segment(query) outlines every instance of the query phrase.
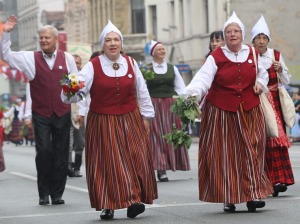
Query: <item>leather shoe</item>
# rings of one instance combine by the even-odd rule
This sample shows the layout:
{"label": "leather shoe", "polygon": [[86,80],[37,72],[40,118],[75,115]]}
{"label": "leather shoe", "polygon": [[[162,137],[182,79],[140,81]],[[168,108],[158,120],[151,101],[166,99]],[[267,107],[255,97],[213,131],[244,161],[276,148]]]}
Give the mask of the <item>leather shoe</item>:
{"label": "leather shoe", "polygon": [[49,203],[49,196],[43,196],[45,197],[40,197],[39,200],[39,205],[48,205]]}
{"label": "leather shoe", "polygon": [[279,183],[273,186],[274,191],[272,195],[275,197],[277,197],[280,191],[281,192],[285,192],[287,190],[287,186],[288,185]]}
{"label": "leather shoe", "polygon": [[100,218],[103,219],[107,220],[115,218],[114,217],[114,210],[107,209],[103,209],[100,215]]}
{"label": "leather shoe", "polygon": [[70,177],[74,177],[74,170],[72,168],[68,168],[67,176]]}
{"label": "leather shoe", "polygon": [[127,217],[130,218],[134,218],[138,215],[144,212],[145,210],[145,205],[142,203],[136,203],[134,204],[133,204],[127,208]]}
{"label": "leather shoe", "polygon": [[236,208],[234,204],[230,203],[225,203],[224,206],[223,210],[225,211],[223,212],[230,212],[228,213],[232,212],[236,212],[235,211]]}
{"label": "leather shoe", "polygon": [[58,199],[52,199],[52,205],[56,205],[65,204],[65,201],[62,199],[60,198],[56,198]]}
{"label": "leather shoe", "polygon": [[164,182],[168,182],[169,181],[165,170],[159,170],[158,169],[157,174],[159,181]]}
{"label": "leather shoe", "polygon": [[247,203],[247,207],[249,212],[255,212],[256,210],[256,208],[261,208],[265,207],[265,201],[261,201],[257,200],[259,201],[248,201]]}

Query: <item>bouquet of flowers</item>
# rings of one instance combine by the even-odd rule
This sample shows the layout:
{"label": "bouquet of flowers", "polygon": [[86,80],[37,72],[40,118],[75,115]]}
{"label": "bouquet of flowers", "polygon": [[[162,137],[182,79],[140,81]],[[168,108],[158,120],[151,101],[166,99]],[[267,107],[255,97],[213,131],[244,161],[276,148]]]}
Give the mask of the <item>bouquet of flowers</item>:
{"label": "bouquet of flowers", "polygon": [[190,136],[186,130],[187,127],[189,123],[192,123],[192,125],[195,125],[195,120],[196,118],[200,118],[201,114],[199,107],[198,101],[196,96],[193,96],[186,99],[182,96],[176,98],[176,100],[173,104],[170,109],[170,111],[174,113],[178,116],[180,117],[182,127],[180,128],[182,129],[177,129],[175,125],[173,125],[173,128],[171,133],[163,135],[163,137],[167,139],[168,143],[173,143],[174,147],[179,147],[184,145],[189,149],[192,141]]}
{"label": "bouquet of flowers", "polygon": [[82,100],[85,95],[85,93],[81,90],[84,86],[84,81],[79,81],[76,75],[77,74],[67,74],[69,75],[64,74],[62,79],[60,82],[60,84],[62,87],[64,95],[66,95],[69,101],[70,99],[70,98],[76,95],[78,95]]}
{"label": "bouquet of flowers", "polygon": [[154,79],[155,73],[153,70],[152,65],[152,64],[143,64],[139,65],[140,70],[144,78],[144,79],[149,80],[150,80]]}

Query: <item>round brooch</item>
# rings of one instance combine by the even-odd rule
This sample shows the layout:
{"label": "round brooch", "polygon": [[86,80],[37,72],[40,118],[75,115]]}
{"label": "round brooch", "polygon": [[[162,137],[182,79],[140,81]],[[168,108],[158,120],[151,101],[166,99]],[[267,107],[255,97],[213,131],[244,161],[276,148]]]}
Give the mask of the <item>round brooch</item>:
{"label": "round brooch", "polygon": [[114,70],[118,70],[120,66],[119,65],[118,63],[113,63],[112,67],[113,67]]}
{"label": "round brooch", "polygon": [[133,77],[132,74],[129,74],[128,77],[131,78]]}
{"label": "round brooch", "polygon": [[250,63],[251,65],[252,61],[251,58],[250,60],[249,58],[248,63]]}

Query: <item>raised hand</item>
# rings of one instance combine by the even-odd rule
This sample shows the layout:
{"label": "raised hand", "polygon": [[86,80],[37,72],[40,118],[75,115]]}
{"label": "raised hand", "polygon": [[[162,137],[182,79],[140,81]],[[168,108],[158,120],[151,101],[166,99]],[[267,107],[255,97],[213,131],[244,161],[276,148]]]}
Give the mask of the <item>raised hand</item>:
{"label": "raised hand", "polygon": [[12,15],[8,17],[4,25],[4,27],[3,31],[6,32],[11,32],[9,31],[13,30],[17,23],[17,19],[16,16]]}

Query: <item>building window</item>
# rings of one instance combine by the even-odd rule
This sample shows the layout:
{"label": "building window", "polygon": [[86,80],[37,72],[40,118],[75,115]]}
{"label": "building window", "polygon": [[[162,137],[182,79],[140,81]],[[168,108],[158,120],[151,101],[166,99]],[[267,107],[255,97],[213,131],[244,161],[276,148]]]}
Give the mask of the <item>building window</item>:
{"label": "building window", "polygon": [[144,0],[131,0],[132,10],[132,33],[145,33],[145,9]]}

